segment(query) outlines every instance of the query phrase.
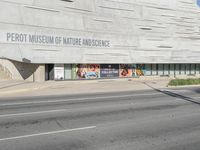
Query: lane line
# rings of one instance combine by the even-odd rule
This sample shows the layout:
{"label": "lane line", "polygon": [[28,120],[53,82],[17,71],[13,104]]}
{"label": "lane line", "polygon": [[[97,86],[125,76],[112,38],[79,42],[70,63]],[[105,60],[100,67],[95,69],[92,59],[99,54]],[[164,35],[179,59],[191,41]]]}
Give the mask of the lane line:
{"label": "lane line", "polygon": [[[9,117],[13,117],[29,115],[41,114],[46,113],[63,112],[71,112],[73,110],[80,110],[84,111],[89,108],[74,108],[76,109],[72,108],[74,109],[62,109],[54,110],[44,111],[32,112],[24,113],[8,114],[4,114],[0,115],[0,119],[8,117],[9,119]],[[93,107],[96,109],[94,110],[102,108],[109,109],[107,108],[111,109],[115,109],[120,107],[121,108],[126,108],[127,106],[131,106],[132,109],[133,105],[137,107],[138,106],[143,105],[141,106],[146,106],[147,103],[142,103],[138,102],[136,103],[132,103],[120,104],[112,105],[108,105],[104,107]],[[161,104],[166,105],[164,104],[169,102],[170,101],[164,101],[157,100],[153,101],[149,101],[148,104],[154,104],[153,107],[156,104]],[[176,98],[175,100],[179,100],[180,101],[171,101],[170,104],[183,104],[182,100],[181,102],[179,99],[180,98]],[[186,101],[185,103],[187,103]]]}
{"label": "lane line", "polygon": [[38,114],[49,113],[62,112],[66,111],[66,109],[58,109],[60,110],[55,110],[43,111],[33,112],[23,113],[9,114],[0,115],[0,118],[9,117],[17,116],[30,115]]}
{"label": "lane line", "polygon": [[80,98],[71,99],[65,100],[57,100],[51,101],[53,100],[39,101],[30,102],[14,103],[8,103],[0,104],[0,106],[4,106],[21,105],[34,104],[38,104],[53,103],[63,102],[76,101],[81,101],[88,100],[99,99],[114,98],[120,98],[134,96],[145,96],[160,95],[164,95],[161,93],[153,93],[149,94],[138,94],[132,95],[134,94],[126,95],[110,96],[96,97]]}
{"label": "lane line", "polygon": [[33,137],[41,136],[50,135],[64,133],[75,131],[87,130],[96,128],[96,126],[89,126],[87,127],[78,128],[63,130],[54,131],[50,132],[46,132],[35,134],[26,135],[13,137],[5,138],[0,139],[0,142],[4,141],[13,140],[28,138]]}

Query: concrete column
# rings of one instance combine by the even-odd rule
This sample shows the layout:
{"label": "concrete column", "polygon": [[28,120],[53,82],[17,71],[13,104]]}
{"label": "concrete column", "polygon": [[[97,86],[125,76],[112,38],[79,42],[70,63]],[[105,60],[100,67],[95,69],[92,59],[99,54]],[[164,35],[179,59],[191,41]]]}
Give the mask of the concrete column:
{"label": "concrete column", "polygon": [[45,65],[44,64],[40,64],[36,70],[35,71],[34,73],[33,71],[33,82],[44,82],[45,80]]}

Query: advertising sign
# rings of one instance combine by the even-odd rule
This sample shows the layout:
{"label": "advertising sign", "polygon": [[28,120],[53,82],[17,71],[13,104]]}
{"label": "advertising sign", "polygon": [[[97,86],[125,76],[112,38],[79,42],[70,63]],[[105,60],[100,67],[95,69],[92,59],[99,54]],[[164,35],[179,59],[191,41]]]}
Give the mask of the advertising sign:
{"label": "advertising sign", "polygon": [[57,80],[64,80],[64,64],[55,64],[54,69],[54,79]]}
{"label": "advertising sign", "polygon": [[127,64],[120,64],[119,68],[120,66],[120,70],[119,73],[120,71],[119,76],[122,77],[132,77],[132,72],[133,74],[132,67],[134,66]]}
{"label": "advertising sign", "polygon": [[119,77],[119,65],[115,64],[101,64],[103,65],[99,65],[101,66],[100,73],[101,78],[106,78]]}
{"label": "advertising sign", "polygon": [[75,70],[75,79],[94,79],[99,78],[100,70],[100,65],[96,64],[78,64],[74,66]]}
{"label": "advertising sign", "polygon": [[134,65],[133,70],[133,76],[144,76],[145,74],[145,64],[137,64],[139,65]]}

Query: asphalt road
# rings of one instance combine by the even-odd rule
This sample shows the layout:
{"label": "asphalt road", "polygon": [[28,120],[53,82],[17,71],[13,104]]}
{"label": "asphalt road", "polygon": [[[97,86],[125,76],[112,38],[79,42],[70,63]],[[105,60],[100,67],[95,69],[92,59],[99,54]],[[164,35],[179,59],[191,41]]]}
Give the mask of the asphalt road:
{"label": "asphalt road", "polygon": [[0,99],[0,150],[200,150],[200,99],[199,88],[185,89],[150,90],[143,91],[107,93],[84,95],[70,95],[35,97],[12,98]]}

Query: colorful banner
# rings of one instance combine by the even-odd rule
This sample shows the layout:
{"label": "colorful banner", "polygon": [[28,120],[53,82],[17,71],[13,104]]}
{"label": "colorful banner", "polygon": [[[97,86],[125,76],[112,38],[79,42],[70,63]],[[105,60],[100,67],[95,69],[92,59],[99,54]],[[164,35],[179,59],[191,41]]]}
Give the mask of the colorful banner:
{"label": "colorful banner", "polygon": [[90,79],[99,78],[100,72],[100,65],[96,64],[88,64],[87,66],[86,79]]}
{"label": "colorful banner", "polygon": [[145,64],[137,64],[139,65],[134,65],[133,70],[133,76],[144,76],[145,74]]}
{"label": "colorful banner", "polygon": [[119,77],[119,65],[117,64],[101,64],[103,65],[99,65],[101,66],[100,73],[101,78],[108,78]]}
{"label": "colorful banner", "polygon": [[96,64],[74,64],[76,65],[72,65],[72,78],[75,79],[96,79],[101,77],[102,78],[113,78],[122,77],[120,78],[127,77],[133,77],[144,76],[145,74],[145,65],[143,64],[137,64],[139,65],[133,64],[119,64],[121,65],[115,64],[100,64],[102,65]]}
{"label": "colorful banner", "polygon": [[73,67],[75,71],[75,77],[73,78],[78,79],[94,79],[99,78],[100,70],[100,65],[96,64],[78,64]]}
{"label": "colorful banner", "polygon": [[119,77],[132,77],[133,70],[132,69],[133,66],[129,64],[120,64],[119,68],[120,66],[120,72],[119,70],[120,74],[119,72]]}

